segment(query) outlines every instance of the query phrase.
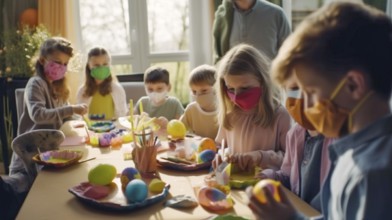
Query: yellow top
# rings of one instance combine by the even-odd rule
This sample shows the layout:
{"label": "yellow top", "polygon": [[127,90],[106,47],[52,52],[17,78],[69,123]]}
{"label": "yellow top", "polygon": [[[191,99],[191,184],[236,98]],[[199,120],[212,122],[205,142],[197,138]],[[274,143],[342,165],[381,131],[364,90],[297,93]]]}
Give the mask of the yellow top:
{"label": "yellow top", "polygon": [[89,114],[98,114],[100,115],[105,114],[105,120],[111,120],[114,116],[114,111],[115,113],[113,98],[111,94],[105,95],[106,96],[101,95],[98,91],[92,96],[92,98],[91,102],[89,106]]}

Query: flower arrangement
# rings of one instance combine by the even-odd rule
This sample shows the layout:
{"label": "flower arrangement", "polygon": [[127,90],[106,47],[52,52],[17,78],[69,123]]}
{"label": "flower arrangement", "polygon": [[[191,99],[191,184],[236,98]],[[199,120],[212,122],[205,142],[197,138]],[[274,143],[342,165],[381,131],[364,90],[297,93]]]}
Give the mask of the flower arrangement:
{"label": "flower arrangement", "polygon": [[40,25],[34,28],[26,26],[21,30],[15,30],[15,29],[7,31],[0,37],[0,77],[29,77],[33,75],[34,71],[34,59],[38,52],[41,45],[46,39],[50,37],[50,33],[48,31],[43,25]]}

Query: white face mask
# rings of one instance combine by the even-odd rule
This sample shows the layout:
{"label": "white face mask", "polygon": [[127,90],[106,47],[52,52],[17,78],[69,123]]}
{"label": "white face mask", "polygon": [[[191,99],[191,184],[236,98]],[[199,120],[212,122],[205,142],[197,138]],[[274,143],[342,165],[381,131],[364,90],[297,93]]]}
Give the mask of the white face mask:
{"label": "white face mask", "polygon": [[166,91],[162,91],[164,92],[147,92],[147,94],[154,105],[158,105],[162,103],[162,101],[164,101],[167,96],[168,92]]}
{"label": "white face mask", "polygon": [[202,109],[209,112],[211,111],[215,111],[217,107],[217,98],[215,92],[211,92],[209,93],[198,95],[193,95],[193,98]]}

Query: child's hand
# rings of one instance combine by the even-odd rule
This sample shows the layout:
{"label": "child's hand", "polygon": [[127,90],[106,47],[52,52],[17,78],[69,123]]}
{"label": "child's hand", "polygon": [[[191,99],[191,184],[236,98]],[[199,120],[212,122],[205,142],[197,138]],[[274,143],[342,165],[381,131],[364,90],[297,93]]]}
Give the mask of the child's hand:
{"label": "child's hand", "polygon": [[253,193],[253,187],[248,187],[246,190],[249,200],[248,206],[256,217],[256,219],[269,219],[286,220],[293,219],[297,216],[300,216],[301,214],[297,212],[285,194],[281,185],[279,185],[277,189],[278,189],[279,196],[281,199],[280,203],[273,198],[271,191],[266,188],[263,189],[266,199],[266,203],[262,203],[257,199]]}
{"label": "child's hand", "polygon": [[72,105],[73,113],[77,114],[82,115],[86,114],[88,110],[88,106],[85,104],[78,104],[76,105]]}
{"label": "child's hand", "polygon": [[217,155],[212,162],[212,167],[214,170],[218,167],[216,166],[219,166],[223,161],[220,155]]}
{"label": "child's hand", "polygon": [[241,153],[229,155],[228,160],[228,162],[233,163],[238,165],[241,170],[250,170],[256,166],[260,164],[261,160],[261,154],[258,152],[249,152],[245,153]]}
{"label": "child's hand", "polygon": [[160,126],[161,129],[165,129],[167,128],[168,120],[164,117],[160,117],[158,118],[153,122]]}

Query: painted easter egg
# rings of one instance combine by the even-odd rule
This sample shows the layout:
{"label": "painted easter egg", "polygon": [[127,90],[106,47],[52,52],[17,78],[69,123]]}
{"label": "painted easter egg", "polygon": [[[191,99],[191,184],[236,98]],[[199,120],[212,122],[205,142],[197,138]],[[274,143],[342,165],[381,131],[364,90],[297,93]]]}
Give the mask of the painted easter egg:
{"label": "painted easter egg", "polygon": [[133,141],[133,137],[131,133],[126,133],[121,136],[121,137],[123,141],[123,143],[129,143]]}
{"label": "painted easter egg", "polygon": [[198,148],[197,147],[197,152],[199,153],[205,150],[211,150],[215,152],[217,151],[217,149],[216,144],[214,140],[210,138],[203,138],[200,142]]}
{"label": "painted easter egg", "polygon": [[128,183],[134,179],[141,179],[141,176],[139,172],[136,168],[132,167],[126,167],[122,172],[120,178],[123,189],[127,186]]}
{"label": "painted easter egg", "polygon": [[279,202],[281,201],[277,188],[280,184],[280,182],[270,179],[263,179],[256,184],[253,189],[253,193],[256,197],[261,203],[266,203],[266,199],[265,194],[263,190],[263,188],[267,188],[272,194],[274,199]]}
{"label": "painted easter egg", "polygon": [[99,140],[98,136],[94,135],[95,136],[90,136],[89,143],[90,141],[90,145],[94,146],[98,146],[99,144]]}
{"label": "painted easter egg", "polygon": [[113,165],[107,164],[99,164],[91,170],[89,171],[88,175],[88,179],[91,184],[102,185],[106,185],[110,183],[114,180],[115,177],[117,172],[115,167]]}
{"label": "painted easter egg", "polygon": [[138,179],[134,179],[127,184],[125,191],[125,195],[128,201],[132,203],[133,202],[141,202],[145,200],[147,198],[148,194],[148,190],[147,186],[142,180]]}
{"label": "painted easter egg", "polygon": [[198,198],[199,204],[206,208],[214,211],[225,210],[229,209],[233,207],[233,203],[231,199],[227,198],[226,194],[216,188],[208,187],[207,186],[200,189],[198,194]]}
{"label": "painted easter egg", "polygon": [[121,147],[123,143],[123,139],[120,137],[115,137],[111,139],[110,145],[114,148],[119,148]]}
{"label": "painted easter egg", "polygon": [[110,133],[106,133],[102,134],[99,138],[99,146],[102,147],[110,147],[110,145],[112,137]]}
{"label": "painted easter egg", "polygon": [[186,134],[186,128],[184,124],[179,120],[173,119],[167,125],[167,131],[168,135],[170,135],[172,139],[176,140],[177,139],[184,139],[184,138]]}
{"label": "painted easter egg", "polygon": [[212,150],[210,150],[208,149],[203,151],[199,154],[198,159],[198,163],[204,163],[213,161],[215,157],[216,152]]}
{"label": "painted easter egg", "polygon": [[150,182],[149,187],[149,191],[153,193],[161,193],[163,190],[166,184],[166,183],[161,180],[157,178],[155,178]]}

